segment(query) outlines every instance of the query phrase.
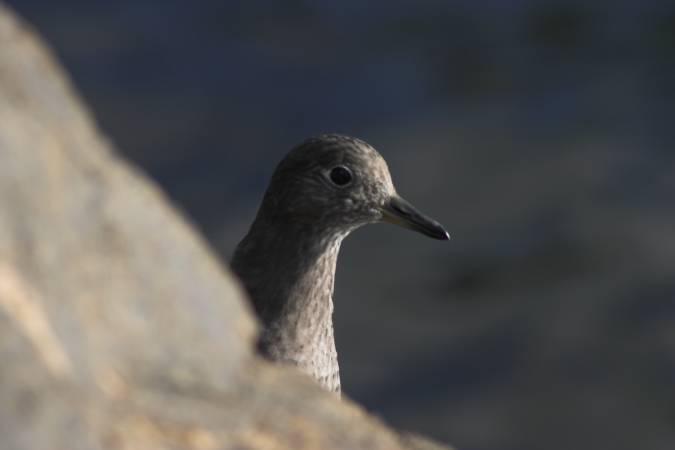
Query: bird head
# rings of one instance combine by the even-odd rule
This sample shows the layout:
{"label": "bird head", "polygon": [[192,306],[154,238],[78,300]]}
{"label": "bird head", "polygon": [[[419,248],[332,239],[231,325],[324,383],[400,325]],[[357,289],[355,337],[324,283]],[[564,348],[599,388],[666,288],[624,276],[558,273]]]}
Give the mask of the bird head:
{"label": "bird head", "polygon": [[313,227],[335,234],[345,235],[354,229],[366,224],[384,221],[417,231],[436,239],[449,240],[448,234],[439,223],[423,214],[397,194],[385,160],[373,147],[361,140],[341,135],[329,134],[308,139],[293,149],[281,162],[276,169],[264,198],[261,212],[276,221],[295,222],[306,228]]}

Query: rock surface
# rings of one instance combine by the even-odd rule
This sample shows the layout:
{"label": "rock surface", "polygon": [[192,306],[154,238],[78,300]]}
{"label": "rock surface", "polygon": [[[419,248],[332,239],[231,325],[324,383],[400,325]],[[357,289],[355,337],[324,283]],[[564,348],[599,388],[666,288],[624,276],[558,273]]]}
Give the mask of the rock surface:
{"label": "rock surface", "polygon": [[114,154],[100,135],[63,74],[29,28],[0,3],[0,353],[3,363],[0,367],[0,448],[7,449],[368,449],[441,448],[423,439],[395,434],[349,401],[340,401],[292,369],[269,365],[252,354],[256,326],[239,286],[153,184]]}

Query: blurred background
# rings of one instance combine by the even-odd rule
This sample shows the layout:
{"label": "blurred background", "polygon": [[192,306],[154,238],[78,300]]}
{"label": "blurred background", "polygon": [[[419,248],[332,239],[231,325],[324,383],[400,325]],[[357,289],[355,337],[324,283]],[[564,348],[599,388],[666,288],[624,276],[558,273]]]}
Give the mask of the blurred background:
{"label": "blurred background", "polygon": [[11,5],[40,31],[60,57],[103,128],[127,158],[141,166],[194,221],[226,261],[248,228],[275,165],[299,140],[323,132],[338,132],[364,138],[387,158],[400,194],[447,226],[454,240],[445,244],[389,225],[366,226],[345,241],[338,267],[335,320],[344,392],[395,426],[427,434],[465,450],[672,450],[675,446],[675,156],[675,3],[655,0],[622,1],[485,0],[306,1],[70,0],[64,1],[10,0]]}

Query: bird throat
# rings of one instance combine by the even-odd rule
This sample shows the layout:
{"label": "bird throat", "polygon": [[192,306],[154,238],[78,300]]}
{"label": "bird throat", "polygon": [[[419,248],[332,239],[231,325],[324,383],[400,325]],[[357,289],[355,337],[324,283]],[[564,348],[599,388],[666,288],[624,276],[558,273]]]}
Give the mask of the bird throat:
{"label": "bird throat", "polygon": [[259,224],[254,224],[250,232],[239,245],[232,262],[233,270],[240,276],[250,295],[257,313],[263,324],[259,345],[261,352],[272,360],[293,364],[314,378],[327,389],[339,393],[340,389],[339,369],[335,345],[332,319],[333,307],[332,298],[337,257],[342,240],[347,233],[315,233],[310,228],[303,230],[284,230],[277,226],[274,233],[263,233]]}

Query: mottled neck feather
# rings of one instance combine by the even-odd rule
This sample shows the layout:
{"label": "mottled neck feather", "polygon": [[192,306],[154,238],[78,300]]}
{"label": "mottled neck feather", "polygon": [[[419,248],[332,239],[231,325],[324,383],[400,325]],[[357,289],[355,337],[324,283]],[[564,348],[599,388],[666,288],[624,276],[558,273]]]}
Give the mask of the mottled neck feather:
{"label": "mottled neck feather", "polygon": [[260,340],[260,349],[273,360],[292,363],[315,378],[326,388],[336,392],[340,392],[339,371],[334,340],[332,318],[333,306],[332,297],[337,256],[341,242],[346,233],[328,232],[295,222],[270,223],[260,216],[237,248],[232,263],[232,268],[242,280],[251,298],[264,327]]}

